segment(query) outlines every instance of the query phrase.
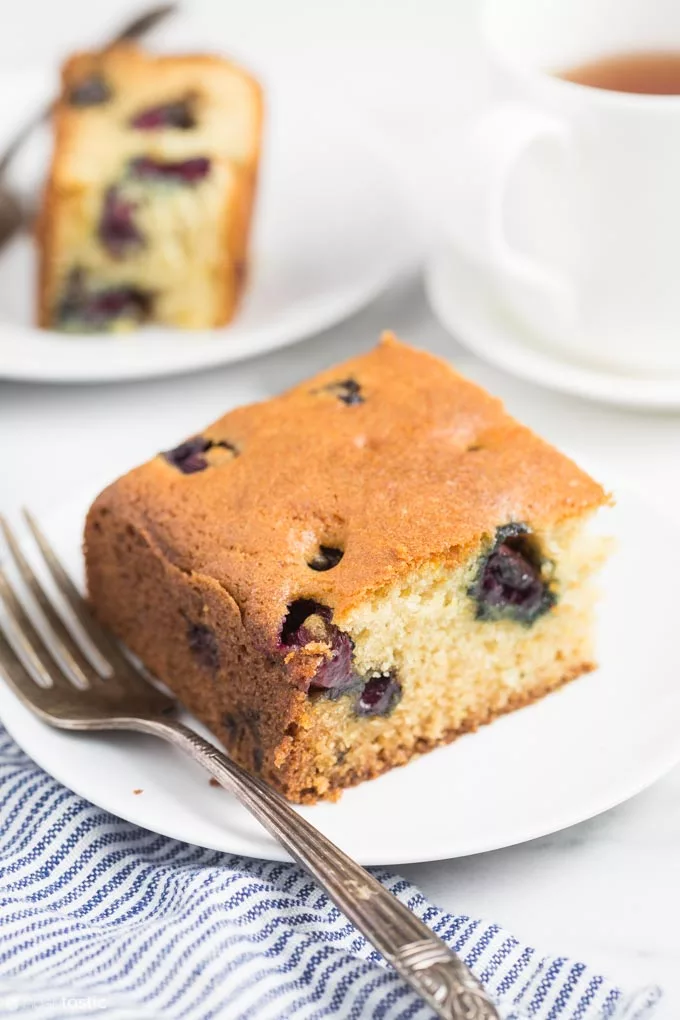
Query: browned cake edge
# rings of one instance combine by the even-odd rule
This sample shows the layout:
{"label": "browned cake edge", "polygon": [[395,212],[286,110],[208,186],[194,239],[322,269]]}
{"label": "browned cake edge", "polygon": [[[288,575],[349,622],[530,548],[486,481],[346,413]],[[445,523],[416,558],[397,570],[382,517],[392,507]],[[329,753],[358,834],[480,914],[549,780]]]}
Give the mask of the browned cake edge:
{"label": "browned cake edge", "polygon": [[[88,515],[85,532],[87,587],[95,614],[158,676],[164,680],[184,705],[212,731],[241,765],[259,774],[294,800],[297,788],[295,774],[277,767],[277,750],[292,746],[292,733],[304,716],[308,696],[290,682],[283,660],[262,650],[246,631],[238,605],[218,582],[201,574],[185,573],[168,561],[151,539],[114,510],[97,502]],[[209,632],[202,621],[210,619]]]}
{"label": "browned cake edge", "polygon": [[[37,325],[41,328],[48,329],[52,324],[52,319],[49,295],[54,263],[54,212],[57,201],[57,191],[51,170],[43,189],[39,211],[35,224],[34,233],[38,256],[38,273],[36,299]],[[55,135],[53,161],[59,158],[59,139]]]}

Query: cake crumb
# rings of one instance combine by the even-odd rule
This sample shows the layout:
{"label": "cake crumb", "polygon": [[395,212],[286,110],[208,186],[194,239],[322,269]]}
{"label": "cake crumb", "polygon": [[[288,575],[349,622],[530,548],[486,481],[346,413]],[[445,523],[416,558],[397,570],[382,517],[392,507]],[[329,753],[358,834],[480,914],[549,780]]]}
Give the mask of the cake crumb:
{"label": "cake crumb", "polygon": [[209,782],[209,784],[213,787],[221,787],[221,785],[217,779],[213,777],[210,777]]}
{"label": "cake crumb", "polygon": [[134,795],[139,795],[143,793],[144,792],[143,789],[139,788],[137,788],[132,791]]}

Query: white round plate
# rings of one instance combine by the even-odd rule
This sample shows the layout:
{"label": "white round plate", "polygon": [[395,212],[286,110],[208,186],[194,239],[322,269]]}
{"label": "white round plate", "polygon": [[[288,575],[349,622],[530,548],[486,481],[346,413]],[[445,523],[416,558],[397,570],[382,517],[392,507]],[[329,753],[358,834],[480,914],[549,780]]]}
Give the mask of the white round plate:
{"label": "white round plate", "polygon": [[220,330],[185,332],[152,326],[125,336],[90,335],[73,337],[33,327],[35,296],[35,254],[32,241],[23,236],[0,255],[0,378],[59,382],[95,382],[176,374],[231,362],[301,340],[345,318],[370,301],[396,274],[418,262],[421,246],[395,172],[395,165],[361,124],[356,111],[329,98],[319,83],[300,98],[300,88],[277,88],[268,99],[268,109],[252,248],[251,280],[243,306],[233,323]]}
{"label": "white round plate", "polygon": [[[676,640],[675,609],[680,553],[672,542],[658,556],[649,536],[675,533],[677,528],[633,495],[625,494],[601,524],[618,539],[618,549],[604,573],[599,626],[599,669],[538,702],[388,774],[345,792],[339,802],[299,809],[323,832],[363,864],[393,864],[463,856],[519,843],[577,823],[622,802],[652,783],[680,760],[680,646]],[[74,734],[53,730],[33,716],[0,681],[0,717],[18,743],[49,773],[91,802],[148,829],[206,847],[268,859],[287,859],[281,848],[227,792],[210,785],[206,772],[178,751],[156,739],[133,734]],[[80,532],[85,503],[47,520],[47,532],[71,569],[80,572]]]}
{"label": "white round plate", "polygon": [[514,375],[555,390],[614,405],[663,410],[680,409],[680,378],[636,378],[629,375],[621,375],[563,359],[538,343],[506,309],[491,282],[481,269],[468,261],[452,247],[441,249],[429,259],[425,272],[425,284],[431,307],[441,323],[461,344],[486,361]]}

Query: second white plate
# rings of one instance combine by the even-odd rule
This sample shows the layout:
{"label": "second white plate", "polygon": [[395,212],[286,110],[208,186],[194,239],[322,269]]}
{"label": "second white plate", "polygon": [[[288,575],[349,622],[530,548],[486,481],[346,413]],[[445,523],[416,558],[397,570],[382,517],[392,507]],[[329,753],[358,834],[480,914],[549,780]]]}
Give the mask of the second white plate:
{"label": "second white plate", "polygon": [[[347,317],[375,297],[394,275],[417,264],[422,246],[396,175],[396,164],[372,136],[355,109],[338,104],[316,81],[313,87],[277,85],[269,95],[252,251],[251,279],[243,307],[233,323],[221,330],[185,332],[152,327],[124,336],[69,336],[33,327],[35,295],[35,255],[31,241],[23,236],[0,256],[0,378],[57,382],[94,382],[177,374],[235,361],[303,339]],[[11,74],[0,81],[13,96]]]}
{"label": "second white plate", "polygon": [[468,261],[451,246],[441,248],[430,258],[425,271],[425,285],[432,309],[441,323],[457,341],[481,358],[513,375],[548,388],[612,405],[663,410],[680,409],[680,377],[640,378],[569,361],[541,345],[505,308],[495,288],[482,270]]}
{"label": "second white plate", "polygon": [[[600,669],[539,702],[382,777],[345,792],[339,802],[300,809],[306,817],[363,864],[392,864],[462,856],[514,844],[564,828],[612,807],[647,787],[680,760],[680,649],[675,632],[676,579],[680,574],[680,550],[668,542],[659,556],[649,536],[674,533],[677,528],[633,495],[620,494],[618,506],[607,515],[606,529],[618,538],[619,547],[604,574],[599,637]],[[0,717],[18,743],[48,772],[90,801],[145,828],[205,847],[268,859],[286,859],[283,850],[229,794],[210,785],[206,773],[179,752],[157,740],[136,735],[77,735],[53,730],[34,717],[0,681]],[[83,500],[44,522],[55,545],[73,571],[80,574],[80,532],[87,502]]]}

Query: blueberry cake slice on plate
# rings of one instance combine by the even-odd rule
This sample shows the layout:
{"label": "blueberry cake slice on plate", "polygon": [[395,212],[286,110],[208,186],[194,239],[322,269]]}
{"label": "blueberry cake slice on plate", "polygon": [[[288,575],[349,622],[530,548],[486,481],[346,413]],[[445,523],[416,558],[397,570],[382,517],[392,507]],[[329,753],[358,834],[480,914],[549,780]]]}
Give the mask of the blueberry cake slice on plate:
{"label": "blueberry cake slice on plate", "polygon": [[262,99],[257,81],[227,60],[211,56],[151,56],[128,44],[102,52],[76,55],[63,66],[62,95],[55,112],[55,147],[38,227],[40,258],[39,324],[45,327],[74,332],[127,330],[148,320],[183,328],[207,328],[225,324],[235,313],[246,277],[248,236],[260,150]]}
{"label": "blueberry cake slice on plate", "polygon": [[446,363],[385,336],[376,349],[263,403],[234,410],[211,426],[120,479],[99,495],[87,518],[85,541],[89,594],[97,614],[224,743],[233,757],[298,803],[337,797],[342,788],[366,780],[546,694],[594,667],[592,575],[605,555],[604,540],[588,532],[587,521],[608,498],[600,486],[564,456],[509,416],[499,401],[457,374]]}

